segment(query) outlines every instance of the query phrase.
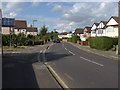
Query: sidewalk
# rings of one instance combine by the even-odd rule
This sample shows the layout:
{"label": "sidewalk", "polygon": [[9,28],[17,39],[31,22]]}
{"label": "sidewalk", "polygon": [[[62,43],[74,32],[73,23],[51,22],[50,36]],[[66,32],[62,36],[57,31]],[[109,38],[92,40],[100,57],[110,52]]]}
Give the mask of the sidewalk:
{"label": "sidewalk", "polygon": [[35,63],[33,64],[32,64],[36,77],[38,86],[41,88],[56,88],[60,89],[61,88],[55,80],[51,75],[47,68],[44,64],[40,63]]}
{"label": "sidewalk", "polygon": [[103,51],[95,49],[93,49],[88,46],[81,46],[81,45],[69,42],[67,42],[78,48],[88,52],[93,53],[98,55],[103,56],[107,58],[114,59],[114,60],[118,60],[118,54],[117,56],[116,52],[110,51]]}

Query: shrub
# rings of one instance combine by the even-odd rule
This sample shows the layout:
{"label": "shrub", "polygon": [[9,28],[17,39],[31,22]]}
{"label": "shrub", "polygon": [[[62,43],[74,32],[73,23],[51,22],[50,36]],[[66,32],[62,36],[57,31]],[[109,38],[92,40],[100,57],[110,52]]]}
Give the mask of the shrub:
{"label": "shrub", "polygon": [[77,40],[80,40],[80,37],[76,35],[74,36],[73,36],[67,40],[70,42],[77,43]]}
{"label": "shrub", "polygon": [[114,46],[112,45],[117,45],[118,43],[118,39],[116,38],[114,38],[102,36],[103,37],[92,37],[88,38],[89,43],[91,48],[93,48],[101,50],[108,50],[112,48]]}

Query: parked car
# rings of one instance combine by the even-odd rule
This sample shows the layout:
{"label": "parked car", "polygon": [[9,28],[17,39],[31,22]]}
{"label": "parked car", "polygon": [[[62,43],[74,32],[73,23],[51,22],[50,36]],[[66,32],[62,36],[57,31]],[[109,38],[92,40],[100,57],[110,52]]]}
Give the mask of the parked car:
{"label": "parked car", "polygon": [[54,38],[53,43],[60,43],[60,39],[55,39]]}
{"label": "parked car", "polygon": [[60,43],[60,39],[58,39],[57,38],[56,43]]}

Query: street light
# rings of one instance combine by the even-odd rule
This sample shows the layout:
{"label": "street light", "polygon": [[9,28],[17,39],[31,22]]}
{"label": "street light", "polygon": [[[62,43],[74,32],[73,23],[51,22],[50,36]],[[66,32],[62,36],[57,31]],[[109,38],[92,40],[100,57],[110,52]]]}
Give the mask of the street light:
{"label": "street light", "polygon": [[[37,22],[37,20],[33,20],[33,39],[35,42],[34,31],[34,22]],[[34,46],[34,41],[33,44]]]}

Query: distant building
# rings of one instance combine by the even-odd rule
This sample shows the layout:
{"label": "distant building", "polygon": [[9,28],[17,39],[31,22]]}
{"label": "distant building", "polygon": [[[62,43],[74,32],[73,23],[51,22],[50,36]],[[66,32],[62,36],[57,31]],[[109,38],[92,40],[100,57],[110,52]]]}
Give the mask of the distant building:
{"label": "distant building", "polygon": [[58,38],[62,39],[63,38],[68,38],[67,35],[69,33],[66,32],[62,32],[64,33],[59,33],[58,36]]}
{"label": "distant building", "polygon": [[101,21],[97,27],[96,34],[96,36],[105,36],[106,29],[106,25],[108,21]]}
{"label": "distant building", "polygon": [[12,18],[8,18],[4,17],[6,18],[2,18],[2,34],[13,34],[14,32],[14,24],[15,26],[14,20],[16,19]]}
{"label": "distant building", "polygon": [[85,29],[80,28],[76,28],[73,34],[79,36],[81,35],[79,34],[83,34],[84,30]]}
{"label": "distant building", "polygon": [[96,31],[99,24],[100,23],[94,23],[91,28],[91,37],[95,37],[96,35]]}
{"label": "distant building", "polygon": [[34,36],[38,35],[38,29],[36,27],[32,27],[32,25],[29,27],[27,27],[27,32],[26,33],[27,37],[29,35],[34,35]]}
{"label": "distant building", "polygon": [[80,34],[80,38],[82,41],[86,41],[86,38],[87,40],[89,36],[90,38],[91,32],[91,27],[85,27],[83,33],[84,34]]}
{"label": "distant building", "polygon": [[15,21],[14,34],[17,34],[22,33],[26,35],[27,29],[27,24],[26,20],[15,20]]}

